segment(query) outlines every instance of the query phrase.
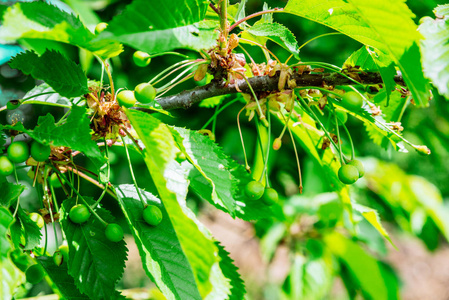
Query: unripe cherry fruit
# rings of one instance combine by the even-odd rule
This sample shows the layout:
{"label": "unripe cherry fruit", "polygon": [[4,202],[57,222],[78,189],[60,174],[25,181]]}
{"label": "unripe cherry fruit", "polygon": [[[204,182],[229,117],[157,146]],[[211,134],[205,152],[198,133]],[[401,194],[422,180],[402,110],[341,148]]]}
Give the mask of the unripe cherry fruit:
{"label": "unripe cherry fruit", "polygon": [[[50,184],[51,184],[53,188],[60,188],[62,187],[61,183],[58,178],[57,173],[52,173],[52,175],[50,177]],[[64,184],[64,180],[62,177],[61,179]]]}
{"label": "unripe cherry fruit", "polygon": [[140,67],[145,67],[149,65],[151,61],[151,57],[148,53],[141,51],[135,51],[133,55],[133,60],[136,65]]}
{"label": "unripe cherry fruit", "polygon": [[151,84],[147,83],[140,83],[140,84],[136,86],[134,91],[134,95],[137,101],[144,104],[149,103],[155,99],[156,95],[156,91],[154,87]]}
{"label": "unripe cherry fruit", "polygon": [[265,189],[265,188],[262,183],[261,183],[257,181],[250,181],[245,187],[245,194],[251,199],[256,200],[261,198],[264,193]]}
{"label": "unripe cherry fruit", "polygon": [[31,220],[34,221],[39,228],[43,228],[43,227],[45,224],[45,222],[42,216],[38,213],[33,212],[28,215]]}
{"label": "unripe cherry fruit", "polygon": [[40,282],[44,278],[45,274],[43,269],[41,265],[37,264],[36,264],[29,266],[25,273],[27,281],[33,284],[36,284]]}
{"label": "unripe cherry fruit", "polygon": [[55,265],[60,266],[63,262],[64,261],[64,257],[61,251],[60,250],[56,250],[53,255],[53,260],[55,264]]}
{"label": "unripe cherry fruit", "polygon": [[69,216],[70,220],[74,223],[78,224],[86,222],[90,217],[91,213],[85,204],[79,204],[74,206],[70,209]]}
{"label": "unripe cherry fruit", "polygon": [[108,224],[105,230],[105,235],[107,239],[113,242],[118,242],[122,240],[124,236],[124,234],[123,230],[120,225],[113,223],[109,224]]}
{"label": "unripe cherry fruit", "polygon": [[5,176],[11,175],[12,174],[14,170],[14,166],[13,164],[7,156],[1,156],[0,159],[0,175]]}
{"label": "unripe cherry fruit", "polygon": [[342,183],[347,184],[351,184],[355,183],[358,179],[359,177],[359,173],[356,167],[352,165],[346,164],[342,166],[341,166],[338,172],[338,177]]}
{"label": "unripe cherry fruit", "polygon": [[[338,109],[336,109],[335,112],[337,118],[340,124],[345,124],[347,122],[348,116],[346,112],[342,110]],[[331,120],[335,120],[334,118]]]}
{"label": "unripe cherry fruit", "polygon": [[97,34],[97,35],[103,31],[108,27],[108,24],[104,22],[100,22],[102,23],[98,23],[95,28],[95,34]]}
{"label": "unripe cherry fruit", "polygon": [[51,153],[51,149],[50,146],[42,144],[36,141],[34,141],[31,145],[31,157],[38,162],[42,162],[46,161],[49,157]]}
{"label": "unripe cherry fruit", "polygon": [[163,217],[162,212],[157,206],[153,205],[149,205],[145,207],[143,211],[143,218],[147,224],[154,226],[156,226],[162,221]]}
{"label": "unripe cherry fruit", "polygon": [[25,161],[29,158],[30,154],[28,145],[24,142],[22,141],[19,141],[11,143],[7,150],[8,158],[9,158],[11,162],[17,163],[21,163]]}
{"label": "unripe cherry fruit", "polygon": [[129,90],[121,90],[117,95],[117,101],[119,105],[128,108],[133,107],[136,102],[137,101],[135,97],[134,92]]}
{"label": "unripe cherry fruit", "polygon": [[342,105],[351,110],[358,110],[362,107],[363,103],[363,99],[360,94],[357,93],[353,91],[349,91],[351,92],[346,92],[343,96],[341,102]]}
{"label": "unripe cherry fruit", "polygon": [[365,170],[363,165],[361,161],[357,160],[353,160],[348,163],[348,164],[353,166],[356,167],[359,173],[359,178],[363,177],[365,173]]}
{"label": "unripe cherry fruit", "polygon": [[261,199],[263,203],[264,203],[268,206],[270,206],[278,202],[279,199],[278,194],[276,190],[272,188],[266,188]]}

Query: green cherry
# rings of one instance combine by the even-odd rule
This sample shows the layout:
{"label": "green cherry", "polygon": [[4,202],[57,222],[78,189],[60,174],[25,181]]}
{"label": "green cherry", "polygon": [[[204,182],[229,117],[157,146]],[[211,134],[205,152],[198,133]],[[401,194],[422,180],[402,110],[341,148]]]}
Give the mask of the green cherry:
{"label": "green cherry", "polygon": [[149,103],[155,99],[156,95],[156,91],[154,87],[151,84],[147,83],[141,83],[135,87],[134,94],[137,101],[144,104]]}
{"label": "green cherry", "polygon": [[[52,173],[52,175],[50,177],[50,183],[53,188],[60,188],[62,187],[61,182],[60,182],[56,173]],[[61,179],[63,182],[64,184],[64,180],[62,177]]]}
{"label": "green cherry", "polygon": [[31,146],[31,157],[38,162],[42,162],[46,161],[49,157],[51,153],[51,149],[50,146],[42,144],[36,141],[34,141]]}
{"label": "green cherry", "polygon": [[360,94],[353,91],[349,91],[351,92],[346,92],[343,96],[341,101],[342,105],[351,110],[358,110],[362,107],[363,103],[363,99]]}
{"label": "green cherry", "polygon": [[361,161],[357,160],[353,160],[348,163],[348,164],[353,166],[356,167],[359,173],[359,178],[363,177],[365,173],[364,165],[363,165]]}
{"label": "green cherry", "polygon": [[347,184],[351,184],[355,183],[358,179],[359,177],[359,173],[356,167],[352,165],[346,164],[342,166],[341,166],[338,172],[338,177],[342,183]]}
{"label": "green cherry", "polygon": [[156,226],[162,221],[163,217],[161,210],[156,206],[154,205],[148,205],[143,211],[143,218],[147,224],[154,226]]}
{"label": "green cherry", "polygon": [[22,141],[18,141],[16,142],[11,143],[7,150],[8,157],[10,161],[16,163],[20,163],[24,162],[29,158],[30,154],[29,148],[27,144]]}
{"label": "green cherry", "polygon": [[133,60],[136,65],[140,67],[145,67],[149,65],[151,61],[151,57],[148,53],[141,51],[135,51],[133,55]]}
{"label": "green cherry", "polygon": [[245,187],[245,194],[251,199],[256,200],[261,198],[264,193],[265,189],[265,188],[260,182],[256,181],[250,181]]}
{"label": "green cherry", "polygon": [[105,230],[105,234],[107,239],[113,242],[118,242],[122,240],[124,236],[124,234],[123,230],[120,225],[112,223],[110,225],[109,223]]}
{"label": "green cherry", "polygon": [[278,194],[276,190],[272,188],[266,188],[263,194],[261,199],[263,203],[264,203],[268,206],[270,206],[278,202],[279,199]]}
{"label": "green cherry", "polygon": [[129,90],[121,90],[117,95],[117,101],[119,105],[128,108],[133,107],[136,102],[137,101],[135,97],[134,92]]}
{"label": "green cherry", "polygon": [[12,174],[14,170],[14,166],[13,164],[7,156],[1,156],[0,159],[0,175],[5,176],[11,175]]}
{"label": "green cherry", "polygon": [[37,264],[36,264],[29,266],[25,273],[27,281],[33,284],[36,284],[40,282],[44,278],[45,274],[43,269],[41,265]]}
{"label": "green cherry", "polygon": [[69,217],[73,223],[77,223],[78,224],[86,222],[90,217],[91,213],[85,204],[79,204],[74,206],[70,209],[69,216]]}

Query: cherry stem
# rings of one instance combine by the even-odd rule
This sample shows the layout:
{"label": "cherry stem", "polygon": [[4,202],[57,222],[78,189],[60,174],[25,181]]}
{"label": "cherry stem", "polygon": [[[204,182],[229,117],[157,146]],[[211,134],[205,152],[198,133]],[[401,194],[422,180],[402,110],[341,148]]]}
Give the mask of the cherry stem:
{"label": "cherry stem", "polygon": [[338,148],[340,156],[341,165],[343,166],[346,162],[343,160],[342,147],[342,142],[340,137],[339,128],[339,122],[336,114],[334,110],[334,118],[336,126],[335,125],[339,147]]}
{"label": "cherry stem", "polygon": [[266,187],[268,188],[270,187],[269,183],[268,174],[268,164],[271,142],[271,115],[269,111],[269,103],[268,101],[266,102],[267,112],[268,123],[267,138],[267,147],[265,159],[264,164],[264,170],[266,181]]}
{"label": "cherry stem", "polygon": [[239,39],[247,42],[251,44],[251,43],[258,46],[263,49],[269,52],[276,60],[279,64],[279,65],[283,65],[282,64],[276,55],[272,52],[265,46],[253,41],[242,38]]}
{"label": "cherry stem", "polygon": [[320,120],[315,113],[307,104],[300,94],[298,93],[297,95],[300,100],[301,103],[304,110],[309,113],[310,116],[316,121],[319,126],[323,131],[326,136],[334,146],[336,150],[337,149],[340,149],[339,148],[336,144],[331,137],[329,133]]}
{"label": "cherry stem", "polygon": [[259,110],[260,115],[260,119],[265,119],[265,116],[262,111],[260,104],[256,95],[251,85],[248,80],[244,74],[239,72],[234,72],[242,76],[247,83],[250,90],[255,100]]}
{"label": "cherry stem", "polygon": [[[68,184],[72,191],[74,191],[77,195],[84,203],[86,206],[97,219],[105,226],[106,226],[109,224],[103,220],[87,202],[79,192],[72,184],[72,183],[65,178],[65,177],[55,166],[51,165],[51,166],[55,172],[56,172],[65,179],[66,183]],[[72,172],[74,171],[72,168]]]}
{"label": "cherry stem", "polygon": [[256,117],[255,119],[257,134],[258,143],[261,150],[261,154],[264,161],[264,167],[262,170],[262,171],[261,175],[258,181],[261,182],[263,179],[264,174],[265,176],[265,162],[264,147],[263,147],[261,135],[260,130],[260,126],[259,122]]}
{"label": "cherry stem", "polygon": [[131,161],[129,153],[124,137],[121,137],[122,142],[124,146],[127,159],[130,171],[131,176],[135,187],[138,194],[140,200],[144,208],[145,206],[145,201],[144,201],[139,189],[135,178]]}
{"label": "cherry stem", "polygon": [[351,160],[354,160],[355,156],[355,151],[353,142],[349,131],[345,125],[346,124],[341,123],[341,124],[343,127],[348,137],[351,147]]}
{"label": "cherry stem", "polygon": [[[199,63],[195,60],[196,61],[190,61],[170,71],[165,75],[156,81],[150,81],[149,83],[153,85],[154,86],[174,73],[184,68],[188,68],[181,73],[182,74],[183,74],[194,67],[194,66]],[[167,84],[159,88],[157,90],[164,89],[164,87],[170,85],[170,83],[176,79],[177,77],[174,79],[173,79]],[[180,76],[179,74],[178,77]]]}
{"label": "cherry stem", "polygon": [[[290,119],[290,115],[289,118],[286,120],[283,114],[282,116],[287,125],[286,127],[288,130],[293,146],[296,160],[297,164],[299,181],[299,190],[300,194],[302,194],[303,188],[301,171],[300,162],[296,145],[294,138],[294,137],[291,131],[290,126],[288,126],[288,123]],[[294,108],[294,104],[291,110],[292,112]]]}
{"label": "cherry stem", "polygon": [[[103,190],[104,188],[105,190],[105,186],[94,179],[90,177],[84,173],[76,169],[69,166],[66,166],[67,170],[80,177],[93,184]],[[108,189],[108,193],[113,197],[116,198],[116,196],[112,191]],[[70,184],[69,186],[71,186]]]}
{"label": "cherry stem", "polygon": [[337,32],[333,32],[331,33],[327,33],[319,35],[311,39],[310,39],[304,43],[297,49],[298,51],[311,42],[319,38],[329,36],[336,35],[340,35],[343,33]]}
{"label": "cherry stem", "polygon": [[250,171],[250,168],[248,164],[246,151],[244,143],[244,140],[242,134],[240,123],[240,115],[243,110],[248,106],[246,104],[239,112],[237,115],[237,124],[240,137],[243,150],[245,163],[245,167],[248,172]]}
{"label": "cherry stem", "polygon": [[233,25],[229,27],[229,32],[231,32],[236,27],[242,23],[245,22],[250,19],[258,16],[270,13],[281,12],[283,12],[283,8],[275,8],[269,10],[257,12],[243,18],[234,23]]}
{"label": "cherry stem", "polygon": [[239,99],[238,98],[229,102],[224,105],[218,110],[217,110],[211,118],[205,123],[201,129],[206,129],[209,124],[224,110],[234,103],[239,101]]}
{"label": "cherry stem", "polygon": [[[185,60],[174,64],[167,68],[157,75],[151,79],[148,83],[153,85],[164,79],[171,74],[171,73],[167,75],[159,80],[158,79],[174,69],[176,69],[174,72],[179,69],[179,68],[182,68],[190,64],[195,62],[195,60]],[[181,65],[182,66],[177,69],[177,67]]]}

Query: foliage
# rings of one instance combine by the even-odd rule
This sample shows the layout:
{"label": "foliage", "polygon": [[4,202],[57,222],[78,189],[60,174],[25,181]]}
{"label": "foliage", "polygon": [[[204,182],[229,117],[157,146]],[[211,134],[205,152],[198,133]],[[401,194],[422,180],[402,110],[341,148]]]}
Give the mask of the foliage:
{"label": "foliage", "polygon": [[[5,68],[22,76],[14,84],[26,93],[1,99],[0,149],[4,154],[13,140],[35,141],[52,148],[49,157],[40,163],[31,158],[15,166],[13,174],[0,178],[0,267],[4,278],[0,290],[2,300],[33,294],[32,283],[24,284],[24,271],[32,264],[42,265],[52,291],[66,299],[124,299],[122,277],[130,243],[136,243],[145,276],[154,283],[164,299],[250,299],[265,296],[271,299],[322,299],[330,296],[336,276],[342,278],[348,298],[400,299],[400,286],[396,273],[383,259],[387,242],[396,247],[387,227],[417,235],[429,249],[437,249],[440,236],[449,241],[448,212],[442,200],[447,195],[423,177],[408,174],[396,165],[373,158],[360,158],[366,171],[353,167],[354,186],[345,184],[338,175],[342,167],[359,157],[372,154],[372,149],[417,160],[418,155],[430,155],[430,150],[410,134],[414,131],[401,123],[410,109],[424,120],[427,111],[419,108],[446,104],[441,96],[449,98],[447,69],[448,5],[435,8],[436,19],[425,16],[417,27],[412,10],[402,1],[347,1],[289,0],[284,8],[270,8],[270,2],[251,14],[248,0],[232,5],[225,1],[188,0],[160,1],[133,0],[130,4],[80,1],[56,2],[58,6],[39,1],[0,4],[0,42],[19,45],[25,50],[11,58]],[[272,290],[261,285],[256,292],[240,273],[229,253],[202,222],[203,215],[216,209],[232,218],[251,222],[265,262],[271,263],[281,247],[288,252],[288,272]],[[249,183],[257,181],[280,196],[277,204],[252,199],[245,192]],[[326,59],[311,59],[307,51],[333,35],[344,41],[341,52],[334,43]],[[443,162],[447,138],[438,136],[448,122],[428,130],[436,137],[425,139]],[[127,240],[112,241],[105,236],[105,228],[112,223],[123,228]],[[81,224],[68,214],[76,204],[84,204],[89,211]],[[149,206],[162,216],[155,225],[142,215]],[[151,95],[134,97],[133,87],[144,82]],[[148,61],[138,66],[131,64],[133,51],[140,51]],[[28,215],[36,210],[46,222],[42,230]],[[56,264],[51,256],[63,242],[62,261]],[[110,23],[100,32],[92,30],[101,19]],[[126,107],[119,105],[117,94],[130,96]],[[313,36],[308,41],[305,36],[306,24],[312,26]],[[174,107],[190,108],[187,112],[172,111]],[[339,64],[330,59],[342,54]],[[347,105],[349,95],[357,105]]]}

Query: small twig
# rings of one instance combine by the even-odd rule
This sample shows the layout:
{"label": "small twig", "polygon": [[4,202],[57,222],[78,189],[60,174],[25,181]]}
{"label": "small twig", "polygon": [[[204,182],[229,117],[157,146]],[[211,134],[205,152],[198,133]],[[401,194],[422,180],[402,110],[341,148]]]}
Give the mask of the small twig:
{"label": "small twig", "polygon": [[219,16],[220,12],[219,9],[216,7],[215,6],[213,3],[210,3],[209,5]]}

